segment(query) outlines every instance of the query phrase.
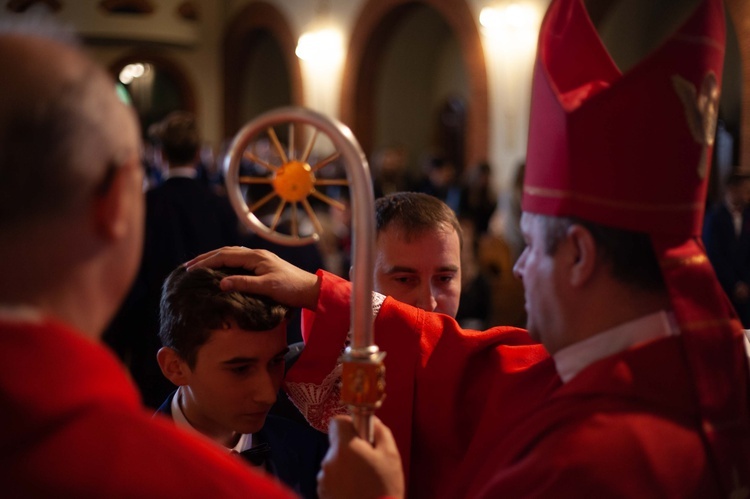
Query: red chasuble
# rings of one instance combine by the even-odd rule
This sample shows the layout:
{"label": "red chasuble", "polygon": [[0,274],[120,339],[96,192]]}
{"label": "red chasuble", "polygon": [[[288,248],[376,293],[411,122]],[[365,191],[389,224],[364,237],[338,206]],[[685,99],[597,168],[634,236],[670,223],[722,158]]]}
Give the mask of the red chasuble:
{"label": "red chasuble", "polygon": [[216,446],[177,429],[171,422],[155,419],[143,410],[136,390],[113,355],[60,323],[47,321],[42,323],[0,322],[0,351],[4,352],[0,366],[0,428],[0,485],[4,497],[87,497],[94,498],[239,497],[290,498],[295,496],[267,477],[252,470],[239,460],[228,455]]}
{"label": "red chasuble", "polygon": [[[720,485],[719,475],[706,454],[688,364],[685,359],[680,337],[670,337],[635,347],[592,364],[558,390],[542,408],[532,413],[512,432],[494,441],[485,457],[485,464],[476,474],[474,485],[463,497],[477,498],[522,497],[526,498],[541,497],[574,498],[588,497],[627,498],[712,498],[727,497]],[[739,484],[732,492],[742,492]]]}
{"label": "red chasuble", "polygon": [[[375,341],[386,353],[386,399],[377,414],[392,430],[397,442],[407,476],[409,498],[461,497],[490,452],[493,441],[511,431],[533,412],[560,384],[553,363],[542,346],[532,341],[524,330],[508,327],[498,327],[483,332],[461,329],[453,319],[445,315],[428,313],[386,297],[374,322]],[[350,319],[349,283],[323,271],[319,271],[322,281],[320,298],[315,314],[305,311],[304,320],[305,350],[286,378],[287,391],[313,425],[325,431],[331,415],[344,412],[339,402],[340,355],[346,342]],[[454,489],[458,495],[444,495]]]}

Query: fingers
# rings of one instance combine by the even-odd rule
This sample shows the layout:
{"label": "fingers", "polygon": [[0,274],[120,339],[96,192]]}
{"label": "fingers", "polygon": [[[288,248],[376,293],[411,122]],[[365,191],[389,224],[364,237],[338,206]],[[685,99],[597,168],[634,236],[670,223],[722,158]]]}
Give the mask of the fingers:
{"label": "fingers", "polygon": [[226,267],[243,268],[255,275],[234,275],[226,277],[221,281],[221,289],[225,291],[235,291],[262,294],[288,306],[308,308],[314,310],[317,304],[320,288],[319,278],[315,275],[298,268],[266,250],[254,250],[243,247],[234,246],[221,248],[198,256],[184,264],[188,271],[199,267],[216,268]]}
{"label": "fingers", "polygon": [[321,498],[344,499],[355,499],[389,497],[400,498],[404,496],[404,481],[400,458],[390,430],[378,418],[373,418],[375,446],[359,437],[350,416],[337,416],[331,422],[329,430],[330,447],[321,465],[321,471],[318,475],[318,493]]}
{"label": "fingers", "polygon": [[192,268],[201,267],[215,268],[226,267],[242,267],[252,271],[252,268],[248,268],[248,263],[251,261],[254,250],[239,246],[233,246],[222,248],[201,254],[184,264],[189,272]]}

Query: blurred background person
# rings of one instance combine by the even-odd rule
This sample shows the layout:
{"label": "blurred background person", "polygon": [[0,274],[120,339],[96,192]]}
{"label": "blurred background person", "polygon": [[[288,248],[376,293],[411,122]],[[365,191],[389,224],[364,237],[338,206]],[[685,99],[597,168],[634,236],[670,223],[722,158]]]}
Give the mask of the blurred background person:
{"label": "blurred background person", "polygon": [[703,230],[703,239],[707,253],[721,285],[735,308],[745,328],[750,328],[750,174],[738,172],[729,175],[725,183],[725,192],[722,200],[706,212]]}

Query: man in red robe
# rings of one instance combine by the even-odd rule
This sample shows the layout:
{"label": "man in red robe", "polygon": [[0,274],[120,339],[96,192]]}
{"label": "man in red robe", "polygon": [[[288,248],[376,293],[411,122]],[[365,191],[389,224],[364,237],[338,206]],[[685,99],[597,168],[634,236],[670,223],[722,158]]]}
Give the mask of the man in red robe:
{"label": "man in red robe", "polygon": [[139,131],[133,111],[118,100],[112,79],[72,45],[18,32],[0,32],[0,64],[4,69],[0,84],[0,311],[0,397],[2,401],[0,445],[0,485],[4,497],[293,497],[291,493],[212,444],[176,429],[171,423],[154,418],[141,407],[140,397],[120,363],[99,341],[135,275],[141,251],[144,209],[142,168],[139,159]]}
{"label": "man in red robe", "polygon": [[[451,320],[404,307],[388,299],[376,299],[375,340],[387,352],[388,394],[379,415],[391,429],[401,455],[411,497],[746,497],[750,492],[750,414],[748,410],[748,369],[739,321],[720,288],[699,239],[723,63],[724,14],[721,0],[703,0],[681,27],[657,51],[624,75],[617,69],[604,48],[580,0],[554,0],[541,30],[533,88],[528,161],[524,185],[522,229],[527,245],[514,270],[525,284],[529,332],[552,356],[534,355],[534,347],[519,330],[499,329],[473,335],[462,333]],[[337,358],[346,336],[349,287],[321,272],[316,277],[290,268],[266,254],[235,248],[201,256],[190,265],[240,265],[255,271],[257,277],[231,278],[224,287],[259,292],[267,288],[275,299],[316,311],[307,317],[307,349],[287,378],[289,391],[312,421],[324,422],[336,412]],[[376,420],[374,447],[359,440],[348,417],[337,416],[331,427],[331,445],[318,485],[323,497],[403,497],[402,474],[393,465],[393,440],[384,426]],[[560,387],[545,368],[553,367],[563,383]]]}

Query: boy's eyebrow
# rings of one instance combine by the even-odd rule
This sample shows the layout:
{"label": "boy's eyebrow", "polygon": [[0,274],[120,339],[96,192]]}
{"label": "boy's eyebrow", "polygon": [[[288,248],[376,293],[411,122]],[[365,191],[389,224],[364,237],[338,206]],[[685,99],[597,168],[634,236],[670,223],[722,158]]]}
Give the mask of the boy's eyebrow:
{"label": "boy's eyebrow", "polygon": [[[256,363],[260,360],[256,357],[244,357],[238,356],[226,360],[221,363],[227,365],[237,364]],[[284,356],[289,352],[289,348],[286,347],[273,356],[274,358]]]}

